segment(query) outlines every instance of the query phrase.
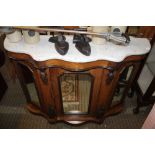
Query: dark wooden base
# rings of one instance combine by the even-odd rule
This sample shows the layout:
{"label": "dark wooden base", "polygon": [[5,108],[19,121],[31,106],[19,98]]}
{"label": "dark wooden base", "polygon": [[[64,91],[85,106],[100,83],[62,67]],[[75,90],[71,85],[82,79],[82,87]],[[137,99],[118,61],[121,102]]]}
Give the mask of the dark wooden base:
{"label": "dark wooden base", "polygon": [[26,107],[27,107],[28,111],[29,111],[34,114],[37,115],[43,116],[44,118],[48,120],[49,123],[55,123],[62,122],[66,123],[70,125],[80,125],[85,123],[92,122],[100,124],[103,123],[104,119],[109,116],[117,114],[121,112],[122,112],[123,108],[122,104],[119,104],[119,103],[111,107],[108,112],[103,115],[102,117],[98,118],[94,117],[96,116],[86,115],[80,115],[72,114],[56,116],[50,117],[46,114],[40,110],[40,108],[33,103],[28,103]]}

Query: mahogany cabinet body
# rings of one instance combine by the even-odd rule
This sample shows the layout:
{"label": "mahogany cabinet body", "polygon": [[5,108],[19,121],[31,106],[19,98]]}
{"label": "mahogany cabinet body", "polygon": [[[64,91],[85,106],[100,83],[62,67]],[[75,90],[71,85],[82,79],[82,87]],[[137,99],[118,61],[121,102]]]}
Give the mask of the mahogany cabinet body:
{"label": "mahogany cabinet body", "polygon": [[[53,123],[61,121],[71,124],[75,122],[79,122],[80,124],[85,122],[92,121],[98,123],[102,123],[105,117],[119,113],[123,110],[123,103],[126,95],[130,87],[133,82],[141,62],[145,57],[145,55],[135,56],[131,56],[127,57],[124,61],[120,62],[113,62],[104,60],[100,60],[91,62],[83,63],[76,63],[59,60],[36,61],[30,56],[26,54],[21,54],[7,51],[7,53],[15,69],[24,93],[26,97],[27,101],[27,107],[29,111],[35,114],[41,115],[45,117],[50,123]],[[65,114],[63,109],[61,93],[60,88],[59,77],[65,73],[88,74],[92,77],[92,85],[90,94],[90,98],[88,112],[87,114]],[[31,100],[30,94],[26,86],[23,75],[21,69],[20,64],[26,66],[31,72],[33,76],[35,85],[37,92],[39,98],[40,106],[35,105]],[[130,66],[133,66],[133,69],[129,79],[126,83],[121,100],[117,103],[113,104],[113,98],[116,90],[118,86],[119,80],[120,75],[123,69]]]}

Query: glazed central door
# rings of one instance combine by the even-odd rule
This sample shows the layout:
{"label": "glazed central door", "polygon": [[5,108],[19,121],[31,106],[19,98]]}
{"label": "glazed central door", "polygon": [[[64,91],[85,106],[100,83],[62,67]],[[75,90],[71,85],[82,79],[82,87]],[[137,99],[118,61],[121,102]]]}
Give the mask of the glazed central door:
{"label": "glazed central door", "polygon": [[63,106],[63,110],[65,114],[88,114],[89,108],[89,104],[91,100],[91,90],[93,81],[93,77],[89,74],[85,73],[78,73],[80,74],[74,73],[64,73],[64,74],[60,76],[59,80],[61,97],[62,102]]}
{"label": "glazed central door", "polygon": [[73,72],[58,68],[52,68],[50,71],[51,78],[52,82],[52,92],[51,92],[55,98],[54,98],[56,110],[57,110],[57,114],[61,115],[66,114],[64,115],[72,114],[76,115],[77,114],[90,114],[94,113],[95,109],[97,109],[97,104],[93,104],[96,103],[98,98],[97,96],[99,93],[101,81],[102,69],[92,69],[88,71],[85,71]]}

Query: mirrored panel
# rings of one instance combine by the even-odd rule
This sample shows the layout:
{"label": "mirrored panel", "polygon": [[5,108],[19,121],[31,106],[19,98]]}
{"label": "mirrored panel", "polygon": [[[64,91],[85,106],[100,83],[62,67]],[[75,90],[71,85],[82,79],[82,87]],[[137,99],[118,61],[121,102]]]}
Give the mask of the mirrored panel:
{"label": "mirrored panel", "polygon": [[65,114],[83,114],[88,113],[89,104],[90,100],[91,87],[92,83],[92,78],[89,74],[79,73],[81,74],[73,73],[64,73],[60,78],[60,83],[62,100],[63,108]]}
{"label": "mirrored panel", "polygon": [[30,94],[31,100],[34,104],[40,107],[39,99],[37,93],[35,86],[35,84],[34,83],[31,83],[27,84],[27,87]]}
{"label": "mirrored panel", "polygon": [[120,102],[126,87],[127,86],[133,70],[133,66],[128,66],[130,67],[126,67],[121,71],[119,79],[115,93],[114,97],[113,98],[112,105],[116,104]]}
{"label": "mirrored panel", "polygon": [[37,92],[34,81],[33,75],[29,68],[22,64],[19,64],[21,72],[23,77],[24,83],[25,83],[31,98],[31,100],[33,103],[34,104],[40,107],[40,104]]}

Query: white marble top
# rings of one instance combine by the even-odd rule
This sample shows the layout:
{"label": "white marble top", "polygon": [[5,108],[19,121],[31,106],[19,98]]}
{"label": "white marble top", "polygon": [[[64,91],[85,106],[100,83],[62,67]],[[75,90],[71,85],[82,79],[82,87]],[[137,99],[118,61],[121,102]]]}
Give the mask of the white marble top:
{"label": "white marble top", "polygon": [[81,62],[81,63],[94,61],[99,60],[106,60],[110,61],[119,62],[123,61],[126,57],[133,55],[141,55],[145,54],[149,51],[151,47],[149,42],[147,39],[143,38],[138,38],[130,37],[131,41],[129,45],[126,46],[116,45],[110,42],[106,42],[106,44],[102,45],[96,45],[91,42],[90,44],[91,48],[91,54],[90,56],[86,56],[82,54],[76,49],[75,44],[72,43],[73,39],[73,36],[66,36],[66,39],[69,43],[69,50],[67,54],[63,56],[58,53],[55,49],[54,44],[48,41],[48,40],[50,36],[48,35],[41,35],[40,38],[40,42],[36,44],[26,44],[23,39],[20,41],[16,43],[12,43],[6,38],[4,42],[4,46],[6,50],[13,52],[20,53],[24,53],[30,55],[34,60],[39,61],[43,61],[51,59],[58,59],[73,62]]}

